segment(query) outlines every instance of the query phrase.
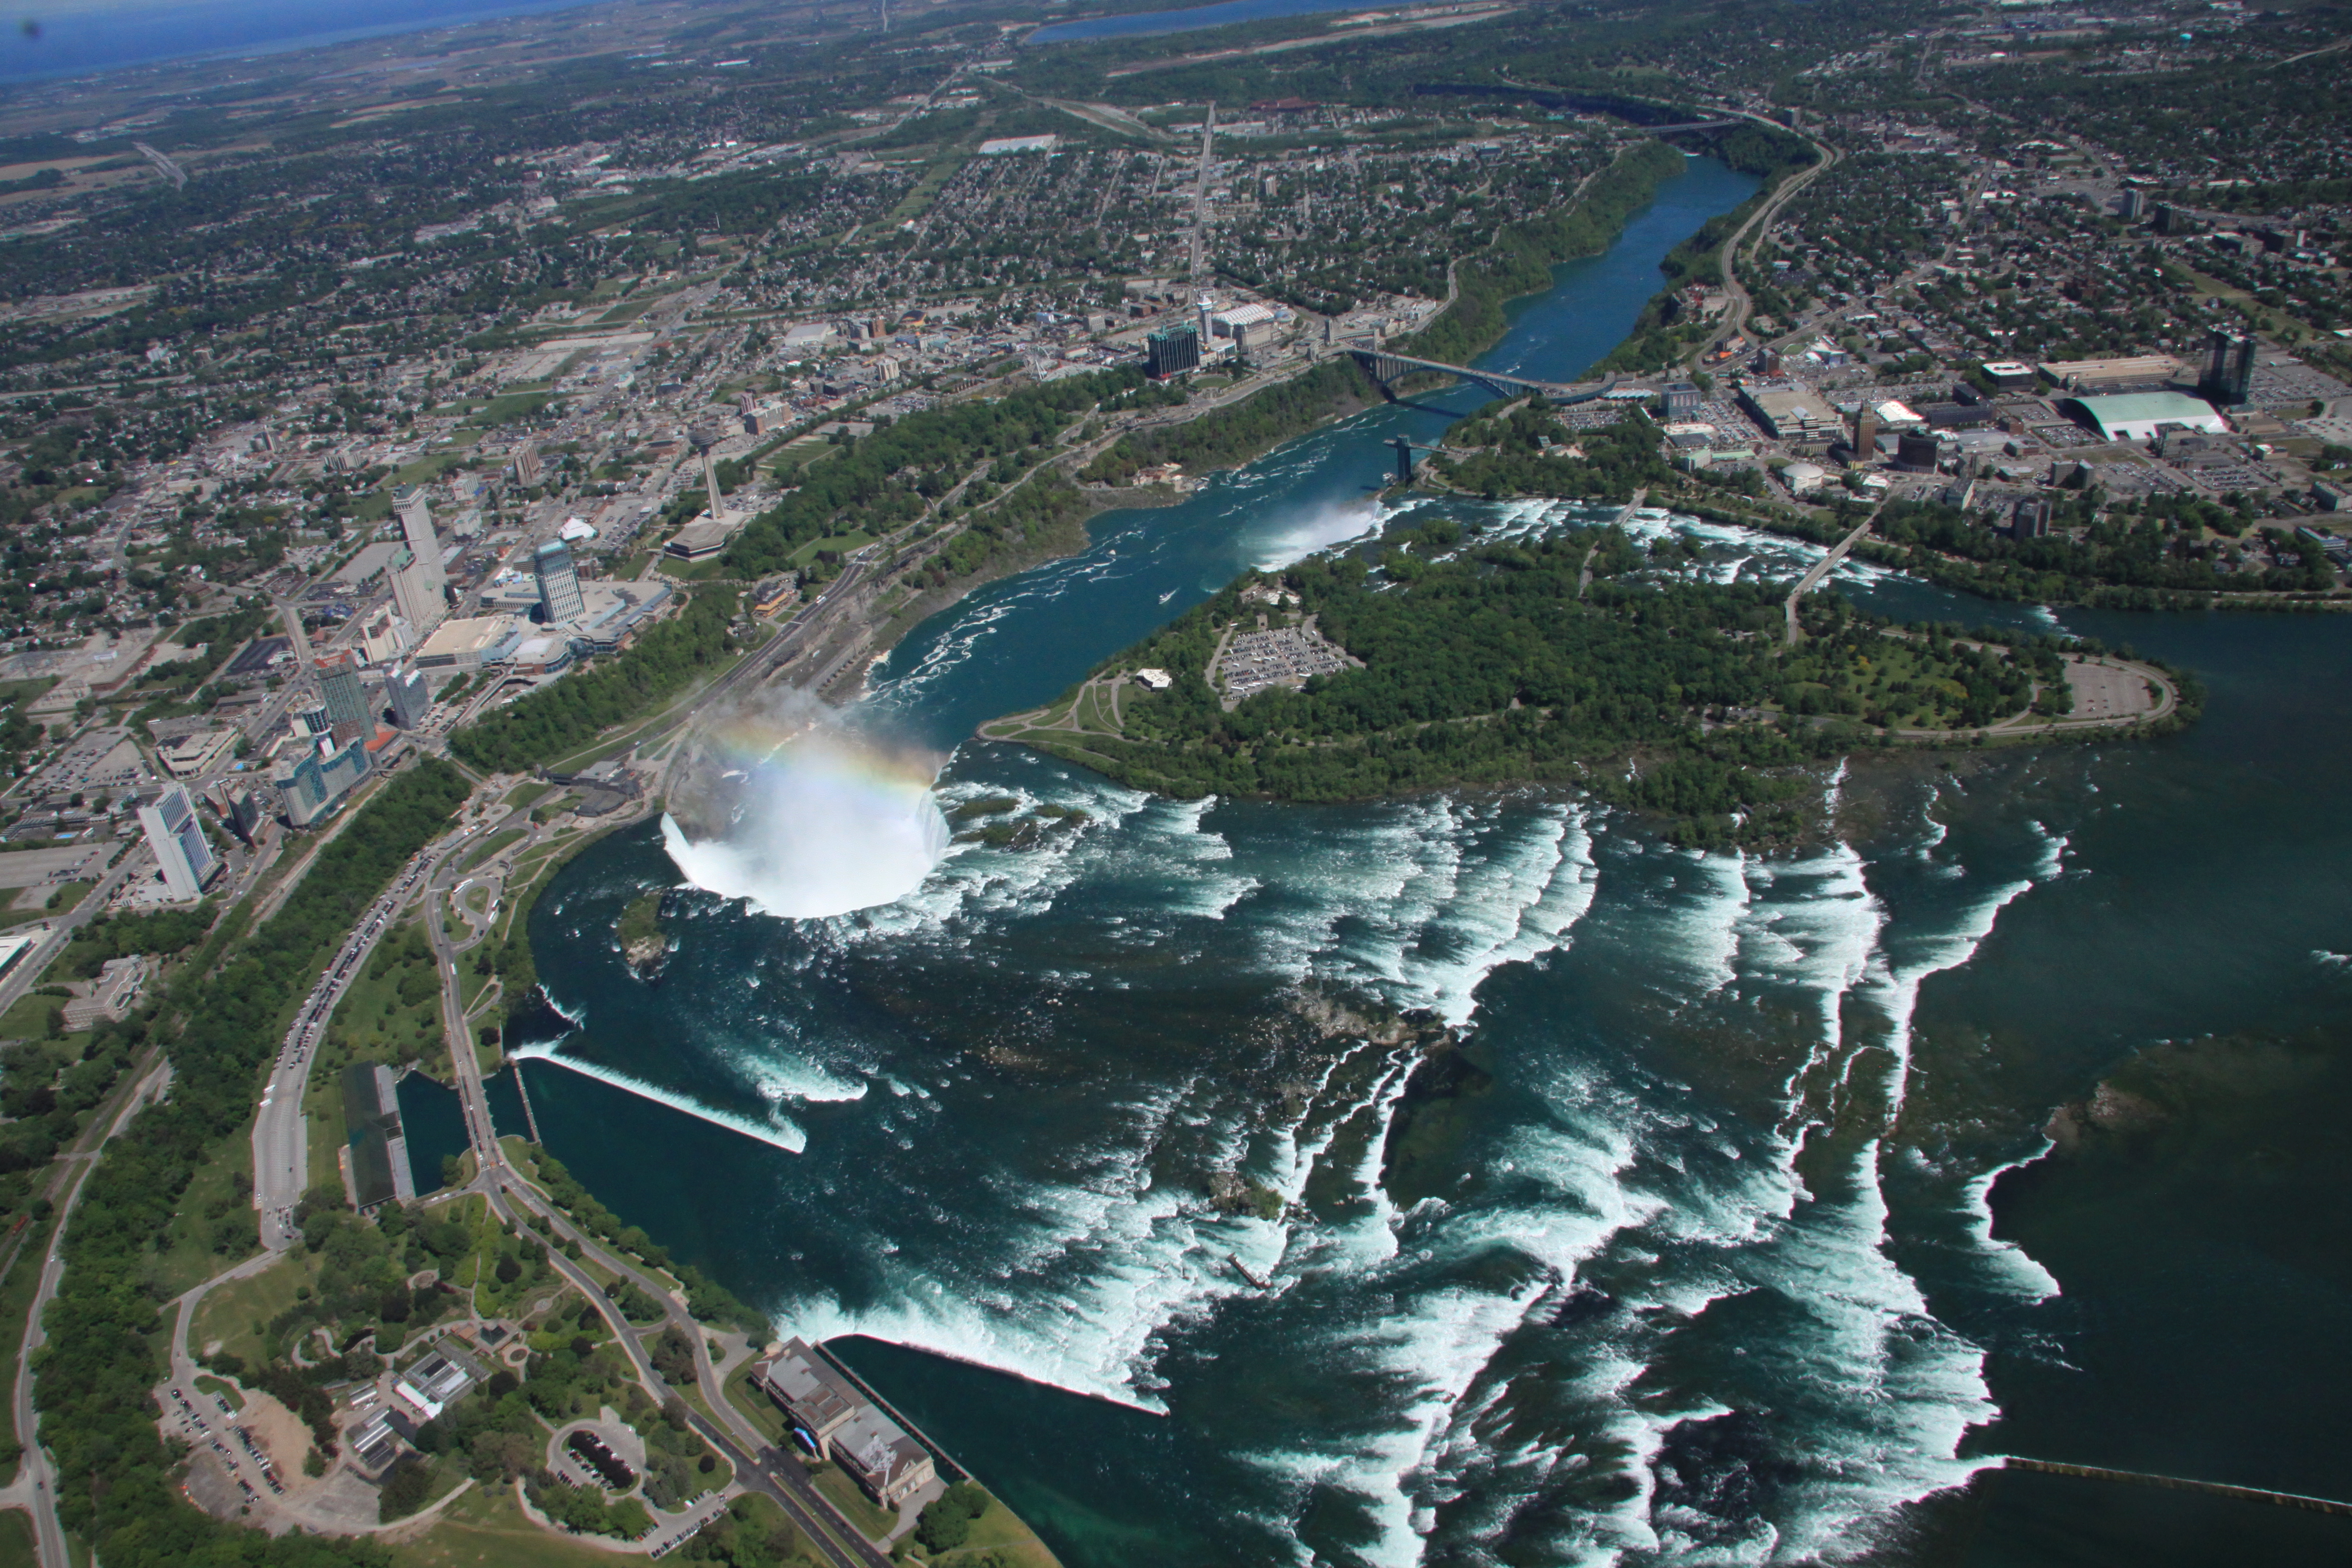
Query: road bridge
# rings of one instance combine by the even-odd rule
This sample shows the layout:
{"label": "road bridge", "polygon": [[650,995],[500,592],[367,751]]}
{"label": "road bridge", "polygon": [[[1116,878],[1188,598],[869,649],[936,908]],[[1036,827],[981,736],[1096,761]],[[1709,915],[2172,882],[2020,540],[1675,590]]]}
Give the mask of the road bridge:
{"label": "road bridge", "polygon": [[1549,382],[1508,373],[1478,369],[1396,353],[1373,342],[1353,342],[1344,348],[1391,398],[1392,383],[1416,374],[1441,374],[1484,387],[1498,397],[1536,396],[1554,405],[1565,405],[1601,399],[1618,388],[1620,378],[1614,373],[1597,383],[1574,384]]}

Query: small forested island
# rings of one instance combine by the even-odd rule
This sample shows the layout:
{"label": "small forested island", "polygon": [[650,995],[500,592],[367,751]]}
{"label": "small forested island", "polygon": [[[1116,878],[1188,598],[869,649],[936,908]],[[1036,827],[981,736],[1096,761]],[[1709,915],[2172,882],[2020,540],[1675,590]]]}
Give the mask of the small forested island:
{"label": "small forested island", "polygon": [[626,906],[616,924],[615,932],[625,963],[640,979],[656,979],[667,963],[669,950],[667,934],[660,921],[665,890],[656,887],[642,893]]}
{"label": "small forested island", "polygon": [[[1720,584],[1696,580],[1687,542],[1665,538],[1645,549],[1614,522],[1566,526],[1543,538],[1483,536],[1454,521],[1404,516],[1375,542],[1241,581],[1101,667],[1050,707],[982,725],[982,737],[1024,742],[1141,788],[1192,797],[1215,793],[1306,802],[1360,799],[1446,785],[1559,783],[1660,817],[1674,840],[1695,845],[1795,841],[1815,825],[1822,763],[1862,748],[1961,744],[2179,721],[2184,712],[2179,679],[2071,639],[1965,635],[1949,625],[1901,625],[1864,614],[1826,591],[1798,600],[1791,641],[1788,584]],[[2074,716],[2075,690],[2087,683],[2102,694],[2098,712]]]}

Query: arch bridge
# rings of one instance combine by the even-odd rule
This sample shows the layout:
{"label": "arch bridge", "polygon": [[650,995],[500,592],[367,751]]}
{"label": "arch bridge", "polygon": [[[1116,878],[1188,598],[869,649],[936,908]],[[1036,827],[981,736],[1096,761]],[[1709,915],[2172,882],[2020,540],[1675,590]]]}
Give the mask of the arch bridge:
{"label": "arch bridge", "polygon": [[1485,388],[1496,397],[1533,396],[1559,406],[1603,398],[1616,387],[1620,378],[1615,373],[1596,383],[1575,384],[1552,383],[1500,372],[1483,370],[1395,353],[1373,342],[1348,343],[1345,350],[1380,386],[1384,395],[1393,400],[1392,383],[1416,374],[1444,374]]}

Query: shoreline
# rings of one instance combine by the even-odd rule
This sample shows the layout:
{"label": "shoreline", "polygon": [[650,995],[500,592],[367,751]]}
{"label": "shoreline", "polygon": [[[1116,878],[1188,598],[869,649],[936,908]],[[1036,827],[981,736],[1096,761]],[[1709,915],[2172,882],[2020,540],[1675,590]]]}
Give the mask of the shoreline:
{"label": "shoreline", "polygon": [[[1572,233],[1558,236],[1540,259],[1546,275],[1538,285],[1519,290],[1475,294],[1458,283],[1461,272],[1490,256],[1508,266],[1509,224],[1488,245],[1455,258],[1448,269],[1457,284],[1450,299],[1400,346],[1418,344],[1442,325],[1451,325],[1466,302],[1496,310],[1494,321],[1471,331],[1464,363],[1492,350],[1510,331],[1509,307],[1555,288],[1557,268],[1601,252],[1622,237],[1629,224],[1688,163],[1682,152],[1651,137],[1633,143],[1594,174],[1571,205],[1536,222],[1566,225],[1587,216],[1591,185],[1654,147],[1675,163],[1657,162],[1598,239]],[[1045,548],[1010,552],[968,576],[922,595],[878,624],[869,621],[868,658],[845,698],[853,700],[866,691],[867,675],[915,628],[990,583],[1050,562],[1080,554],[1092,546],[1091,519],[1108,511],[1157,510],[1182,504],[1190,494],[1174,490],[1154,499],[1160,486],[1076,486],[1088,509],[1070,524],[1075,539],[1058,526],[1035,542]],[[1396,399],[1392,395],[1378,402],[1351,395],[1327,398],[1311,417],[1244,447],[1233,459],[1190,477],[1202,483],[1219,474],[1238,470],[1328,426]],[[1248,406],[1259,398],[1346,359],[1308,357],[1242,397],[1147,430],[1180,430]],[[1091,447],[1056,456],[1030,471],[1023,482],[1051,467],[1067,477],[1132,434],[1108,434]],[[1508,276],[1491,286],[1502,289]]]}

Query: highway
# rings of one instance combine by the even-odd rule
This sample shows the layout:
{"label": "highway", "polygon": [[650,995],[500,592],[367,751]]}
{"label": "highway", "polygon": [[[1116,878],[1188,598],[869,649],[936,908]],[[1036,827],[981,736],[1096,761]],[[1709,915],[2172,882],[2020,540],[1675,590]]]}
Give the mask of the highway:
{"label": "highway", "polygon": [[308,1119],[303,1108],[311,1065],[337,1005],[362,973],[368,957],[420,882],[449,857],[510,816],[505,813],[463,828],[413,858],[399,881],[369,908],[316,984],[289,1030],[262,1096],[252,1136],[255,1176],[254,1205],[258,1212],[260,1242],[272,1252],[283,1251],[299,1238],[292,1212],[311,1181],[307,1161]]}
{"label": "highway", "polygon": [[5,1013],[41,978],[44,971],[64,949],[80,927],[105,911],[109,901],[131,877],[143,873],[152,866],[152,856],[142,839],[131,841],[111,871],[85,895],[75,908],[54,921],[47,935],[12,966],[5,979],[0,979],[0,1013]]}

